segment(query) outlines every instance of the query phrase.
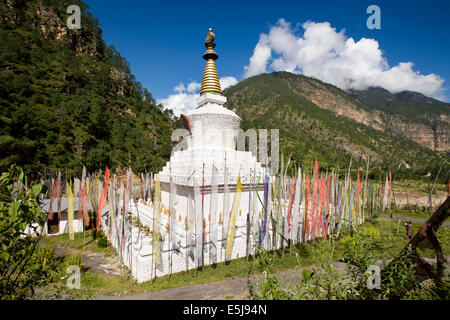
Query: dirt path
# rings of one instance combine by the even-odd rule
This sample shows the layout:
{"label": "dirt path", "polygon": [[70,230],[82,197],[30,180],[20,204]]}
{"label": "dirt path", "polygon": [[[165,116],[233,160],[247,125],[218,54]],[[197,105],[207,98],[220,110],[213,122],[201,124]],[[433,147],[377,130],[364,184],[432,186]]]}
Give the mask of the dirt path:
{"label": "dirt path", "polygon": [[[118,256],[109,256],[104,254],[104,253],[78,249],[63,246],[59,245],[52,245],[57,255],[71,255],[76,256],[81,255],[84,267],[89,270],[95,273],[105,274],[112,275],[127,275],[121,267],[121,262]],[[43,243],[42,245],[48,245]]]}
{"label": "dirt path", "polygon": [[[210,283],[199,285],[191,285],[172,288],[126,296],[94,296],[94,300],[249,300],[248,278],[237,278],[220,282]],[[276,273],[276,275],[282,287],[294,286],[302,280],[302,273],[303,269],[308,268],[314,270],[313,266],[296,269],[291,269]],[[255,275],[250,278],[250,283],[258,293],[262,285],[263,275]],[[347,264],[340,262],[336,262],[332,265],[339,270],[345,270]],[[426,258],[424,259],[434,266],[436,262],[436,259]],[[448,274],[450,267],[450,262],[445,263],[446,273]],[[376,265],[382,266],[382,261],[378,260]],[[389,262],[391,258],[386,261]]]}
{"label": "dirt path", "polygon": [[[97,296],[93,299],[102,300],[244,300],[249,299],[248,278],[245,277],[241,278],[237,278],[220,282],[202,284],[200,285],[191,285],[159,290],[158,291],[142,293],[129,296]],[[289,270],[277,273],[281,283],[286,286],[301,280],[302,269],[300,270],[291,269]],[[251,283],[255,288],[259,288],[263,279],[263,275],[255,275],[250,278]]]}

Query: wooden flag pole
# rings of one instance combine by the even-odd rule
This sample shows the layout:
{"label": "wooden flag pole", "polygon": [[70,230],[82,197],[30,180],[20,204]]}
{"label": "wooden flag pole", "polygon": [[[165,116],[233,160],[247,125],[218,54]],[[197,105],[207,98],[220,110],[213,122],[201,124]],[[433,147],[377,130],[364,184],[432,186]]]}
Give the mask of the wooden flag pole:
{"label": "wooden flag pole", "polygon": [[204,209],[204,175],[205,163],[203,163],[202,172],[202,220],[203,224],[202,235],[202,272],[204,269],[204,253],[205,245],[204,247],[205,239],[205,235],[206,235],[205,231],[206,225]]}
{"label": "wooden flag pole", "polygon": [[[396,266],[401,262],[401,258],[405,258],[415,262],[416,274],[420,274],[425,276],[425,278],[431,278],[438,286],[441,282],[445,267],[444,264],[446,260],[444,253],[435,234],[448,217],[450,212],[450,197],[449,196],[422,226],[416,234],[408,243],[394,260],[391,261],[381,272],[381,279],[382,283],[388,280],[389,275],[395,270]],[[426,239],[432,244],[432,245],[436,252],[437,270],[417,253],[417,246]]]}
{"label": "wooden flag pole", "polygon": [[170,162],[169,173],[169,209],[168,224],[169,228],[168,233],[168,244],[169,264],[169,271],[170,277],[172,274],[172,260],[171,241],[171,228],[173,227],[171,224],[171,215],[173,214],[171,205],[173,200],[174,199],[170,199],[172,195],[171,193],[170,184],[172,183],[171,170],[171,164]]}
{"label": "wooden flag pole", "polygon": [[189,221],[188,216],[189,218],[189,197],[190,191],[188,188],[188,196],[186,200],[186,209],[185,226],[185,230],[186,248],[186,275],[188,274],[189,264],[189,246],[188,235]]}

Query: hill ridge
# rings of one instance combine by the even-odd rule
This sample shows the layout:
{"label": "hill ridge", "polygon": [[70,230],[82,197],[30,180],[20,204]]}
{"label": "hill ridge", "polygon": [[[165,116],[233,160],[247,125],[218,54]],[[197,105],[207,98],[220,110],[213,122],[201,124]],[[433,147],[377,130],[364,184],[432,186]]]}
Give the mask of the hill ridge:
{"label": "hill ridge", "polygon": [[[228,99],[227,106],[238,114],[243,120],[242,125],[243,129],[254,128],[279,128],[282,148],[287,155],[292,155],[294,162],[298,165],[311,162],[315,158],[320,159],[325,167],[331,168],[338,163],[348,163],[352,157],[358,166],[365,167],[365,159],[370,158],[374,168],[382,169],[402,167],[403,174],[425,174],[429,171],[437,171],[440,166],[449,167],[448,156],[444,153],[437,153],[410,138],[406,134],[392,130],[393,123],[386,122],[395,120],[396,115],[392,115],[368,105],[362,101],[354,98],[341,89],[316,79],[285,72],[276,72],[263,74],[246,79],[234,86],[223,90]],[[405,119],[397,118],[396,123],[407,123]],[[417,121],[414,126],[426,126]]]}

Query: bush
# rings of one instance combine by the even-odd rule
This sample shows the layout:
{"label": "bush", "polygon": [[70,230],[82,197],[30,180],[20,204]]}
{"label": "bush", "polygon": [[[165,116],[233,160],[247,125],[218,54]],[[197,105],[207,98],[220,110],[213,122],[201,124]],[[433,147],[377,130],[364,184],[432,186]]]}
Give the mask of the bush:
{"label": "bush", "polygon": [[[25,299],[34,296],[34,287],[51,281],[49,274],[57,261],[53,252],[42,248],[38,248],[38,244],[42,236],[38,234],[38,226],[43,224],[43,220],[46,214],[41,211],[40,196],[46,193],[46,186],[39,184],[34,185],[30,188],[25,187],[23,169],[13,166],[7,172],[3,172],[0,178],[0,245],[2,249],[0,256],[0,299]],[[26,231],[29,226],[31,233]],[[33,232],[37,236],[31,236]]]}
{"label": "bush", "polygon": [[108,247],[108,243],[107,239],[103,238],[100,239],[99,238],[97,244],[99,248],[104,248]]}
{"label": "bush", "polygon": [[373,275],[367,271],[369,266],[374,264],[385,248],[377,228],[369,228],[363,231],[358,230],[351,236],[345,236],[340,240],[339,245],[343,252],[343,261],[347,263],[346,272],[336,269],[330,264],[333,251],[330,256],[324,248],[312,248],[311,255],[315,256],[317,262],[313,269],[302,269],[302,280],[293,287],[283,287],[273,272],[273,253],[262,251],[257,256],[258,265],[263,269],[264,279],[259,291],[255,290],[249,283],[250,295],[252,299],[271,299],[275,300],[286,299],[326,299],[376,300],[397,299],[414,299],[418,300],[433,299],[441,299],[448,300],[450,293],[450,285],[448,278],[443,279],[443,283],[438,285],[430,280],[420,282],[415,275],[415,263],[410,258],[410,251],[397,259],[393,267],[381,273],[381,280],[379,289],[369,288],[368,283],[369,277]]}
{"label": "bush", "polygon": [[108,247],[108,240],[106,236],[103,231],[100,230],[97,234],[97,246],[100,248],[104,248]]}
{"label": "bush", "polygon": [[[35,250],[31,259],[30,260],[30,267],[25,270],[26,276],[33,279],[33,283],[35,287],[39,287],[40,285],[44,285],[50,282],[57,281],[60,273],[60,268],[64,259],[62,256],[58,257],[55,252],[53,248],[47,247],[43,247],[39,246]],[[37,272],[38,277],[32,272]]]}

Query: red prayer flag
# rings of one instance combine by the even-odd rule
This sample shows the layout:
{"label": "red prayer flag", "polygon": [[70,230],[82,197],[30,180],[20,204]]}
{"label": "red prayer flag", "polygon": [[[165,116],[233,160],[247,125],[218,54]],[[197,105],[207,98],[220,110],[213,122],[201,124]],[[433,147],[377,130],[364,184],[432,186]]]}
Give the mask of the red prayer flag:
{"label": "red prayer flag", "polygon": [[310,179],[309,175],[306,175],[305,184],[305,225],[306,223],[305,232],[305,240],[310,232],[311,225],[310,222],[309,207]]}
{"label": "red prayer flag", "polygon": [[52,220],[54,219],[53,210],[53,202],[57,194],[56,181],[58,180],[54,180],[52,184],[51,194],[49,208],[48,220]]}
{"label": "red prayer flag", "polygon": [[316,158],[315,162],[315,166],[313,178],[313,182],[312,201],[311,209],[312,213],[312,218],[313,238],[314,240],[316,233],[316,205],[318,189],[318,162]]}
{"label": "red prayer flag", "polygon": [[317,224],[316,229],[317,227],[317,235],[319,235],[323,230],[323,226],[324,220],[323,216],[325,197],[325,178],[321,177],[319,181],[319,205],[318,207],[316,220]]}
{"label": "red prayer flag", "polygon": [[356,194],[356,225],[358,225],[359,217],[359,202],[360,189],[361,181],[360,183],[360,178],[359,167],[358,169],[357,183]]}
{"label": "red prayer flag", "polygon": [[288,230],[290,231],[292,227],[292,210],[294,197],[295,191],[295,184],[292,184],[290,188],[289,200],[288,205],[288,211],[287,216]]}
{"label": "red prayer flag", "polygon": [[327,176],[326,187],[326,206],[325,204],[326,210],[326,229],[324,235],[325,239],[327,239],[328,226],[329,220],[329,210],[330,192],[330,176]]}

